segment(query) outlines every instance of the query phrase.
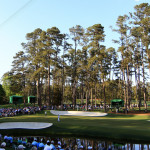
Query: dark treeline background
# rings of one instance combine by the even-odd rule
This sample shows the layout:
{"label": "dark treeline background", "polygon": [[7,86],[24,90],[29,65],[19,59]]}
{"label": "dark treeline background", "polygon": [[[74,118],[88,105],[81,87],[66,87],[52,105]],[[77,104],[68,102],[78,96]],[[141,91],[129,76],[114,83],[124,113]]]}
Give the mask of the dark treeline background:
{"label": "dark treeline background", "polygon": [[112,27],[112,31],[117,32],[119,36],[119,39],[112,39],[118,45],[117,49],[111,47],[107,48],[104,44],[105,37],[104,28],[101,24],[95,24],[85,29],[81,26],[77,25],[69,29],[69,34],[63,33],[56,27],[49,28],[45,31],[39,28],[30,33],[26,33],[26,43],[22,43],[22,50],[15,55],[11,70],[3,75],[1,90],[1,103],[8,102],[9,96],[16,94],[24,96],[25,100],[30,95],[34,95],[37,97],[38,105],[46,104],[49,105],[62,105],[70,101],[75,109],[76,100],[80,98],[82,103],[85,98],[88,105],[90,98],[92,107],[93,109],[93,99],[103,101],[105,111],[106,109],[106,103],[109,103],[112,98],[122,98],[125,102],[125,111],[130,106],[131,100],[136,100],[139,104],[139,110],[141,105],[141,101],[144,101],[145,109],[147,109],[146,103],[149,99],[150,90],[149,89],[150,85],[147,81],[148,77],[148,69],[150,69],[150,5],[147,3],[143,3],[135,6],[135,12],[123,16],[119,16],[116,22],[116,27]]}

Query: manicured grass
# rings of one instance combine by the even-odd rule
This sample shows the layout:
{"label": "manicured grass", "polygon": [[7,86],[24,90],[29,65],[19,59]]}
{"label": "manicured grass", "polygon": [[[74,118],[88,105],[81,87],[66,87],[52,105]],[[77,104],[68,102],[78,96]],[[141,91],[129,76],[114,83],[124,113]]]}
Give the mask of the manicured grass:
{"label": "manicured grass", "polygon": [[25,130],[19,129],[15,130],[11,129],[7,130],[0,130],[0,133],[4,135],[9,134],[19,136],[27,135],[32,136],[30,135],[43,136],[71,136],[94,138],[101,138],[121,140],[131,141],[138,142],[138,141],[142,142],[142,141],[147,143],[150,142],[150,123],[146,120],[150,120],[150,116],[148,115],[141,116],[133,115],[126,115],[108,114],[108,116],[102,117],[88,117],[66,116],[60,116],[60,122],[57,121],[57,116],[50,114],[50,111],[47,111],[47,116],[44,115],[44,111],[34,115],[28,115],[18,116],[12,117],[0,118],[0,123],[3,122],[48,122],[53,123],[53,126],[45,129],[32,130],[24,129]]}

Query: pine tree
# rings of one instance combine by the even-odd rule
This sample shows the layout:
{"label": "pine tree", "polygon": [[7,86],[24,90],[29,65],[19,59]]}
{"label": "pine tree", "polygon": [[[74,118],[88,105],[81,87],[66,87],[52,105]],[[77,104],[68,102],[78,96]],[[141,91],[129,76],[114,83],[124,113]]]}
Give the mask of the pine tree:
{"label": "pine tree", "polygon": [[74,57],[73,62],[73,66],[72,70],[73,68],[73,72],[72,81],[73,81],[72,85],[73,89],[72,88],[73,92],[72,90],[73,105],[73,109],[75,109],[76,103],[76,88],[78,80],[77,75],[77,61],[76,59],[77,55],[76,57],[77,52],[77,48],[78,44],[79,44],[84,32],[84,30],[80,25],[76,25],[76,26],[69,29],[71,36],[72,34],[72,39],[74,42]]}

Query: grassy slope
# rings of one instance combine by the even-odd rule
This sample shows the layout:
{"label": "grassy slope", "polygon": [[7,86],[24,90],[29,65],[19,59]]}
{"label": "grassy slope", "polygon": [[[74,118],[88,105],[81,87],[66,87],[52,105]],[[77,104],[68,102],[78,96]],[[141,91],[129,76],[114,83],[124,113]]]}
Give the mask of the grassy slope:
{"label": "grassy slope", "polygon": [[104,117],[88,117],[66,116],[60,116],[60,122],[57,122],[57,116],[51,115],[48,110],[46,117],[43,112],[35,115],[30,115],[18,116],[14,117],[0,118],[0,122],[21,122],[19,121],[28,122],[49,122],[54,124],[53,126],[45,129],[35,130],[23,130],[19,129],[15,130],[9,129],[11,130],[0,130],[0,133],[4,134],[19,135],[24,135],[51,136],[49,135],[56,136],[63,136],[65,135],[72,136],[98,138],[110,138],[124,140],[132,140],[150,142],[150,123],[146,120],[150,120],[150,116],[146,115],[145,116],[123,115],[109,114],[108,116]]}

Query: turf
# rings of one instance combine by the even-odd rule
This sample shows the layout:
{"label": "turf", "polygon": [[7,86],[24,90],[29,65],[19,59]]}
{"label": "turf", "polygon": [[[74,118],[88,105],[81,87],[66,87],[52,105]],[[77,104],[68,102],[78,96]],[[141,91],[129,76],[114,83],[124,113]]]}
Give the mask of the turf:
{"label": "turf", "polygon": [[150,142],[150,122],[146,120],[150,120],[150,116],[148,115],[141,115],[143,116],[135,115],[126,115],[108,114],[108,116],[102,117],[90,117],[64,116],[60,116],[60,122],[57,121],[57,116],[52,115],[49,110],[48,112],[47,110],[47,116],[45,116],[44,111],[41,112],[34,115],[26,115],[11,117],[0,118],[0,123],[3,122],[46,122],[53,123],[53,126],[45,129],[30,130],[26,129],[18,129],[0,130],[0,133],[4,135],[8,134],[16,136],[32,135],[41,136],[57,136],[61,137],[67,136],[74,137],[74,136],[78,137],[104,139],[123,140],[127,141],[142,142],[146,143]]}

